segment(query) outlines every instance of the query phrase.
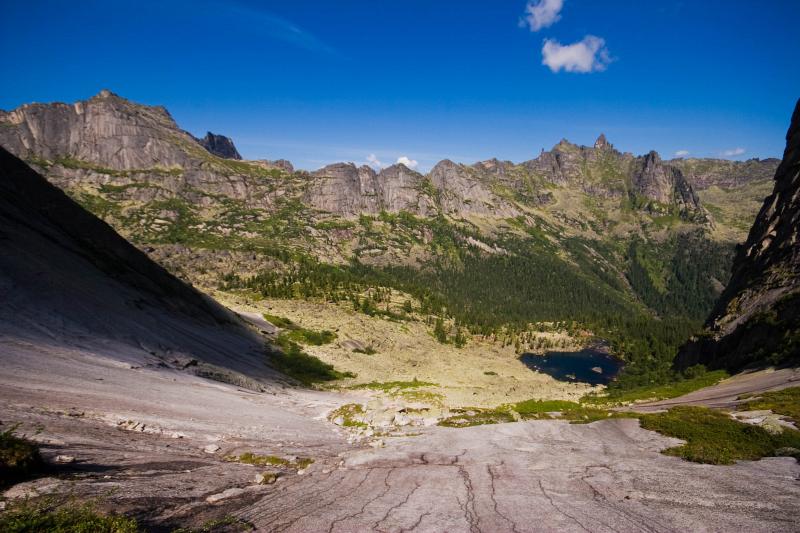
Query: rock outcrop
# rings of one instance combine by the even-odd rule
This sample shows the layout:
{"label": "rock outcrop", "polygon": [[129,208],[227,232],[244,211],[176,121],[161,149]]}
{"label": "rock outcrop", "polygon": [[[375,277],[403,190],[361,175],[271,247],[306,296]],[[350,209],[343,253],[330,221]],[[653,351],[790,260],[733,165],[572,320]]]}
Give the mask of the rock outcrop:
{"label": "rock outcrop", "polygon": [[787,142],[783,159],[775,174],[775,186],[772,194],[766,198],[744,245],[739,247],[733,266],[731,279],[707,321],[705,333],[684,346],[674,361],[678,369],[700,363],[710,367],[737,370],[752,365],[796,363],[800,360],[800,102],[798,100],[786,138]]}
{"label": "rock outcrop", "polygon": [[453,162],[449,160],[442,160],[433,167],[428,175],[431,185],[435,192],[439,204],[444,212],[450,214],[472,214],[511,217],[516,216],[521,212],[508,202],[492,192],[490,184],[481,179],[474,169]]}
{"label": "rock outcrop", "polygon": [[371,167],[364,165],[357,167],[352,163],[334,163],[310,174],[313,178],[304,197],[304,201],[315,208],[343,215],[376,214],[387,207],[383,193],[383,188],[376,173]]}
{"label": "rock outcrop", "polygon": [[222,135],[218,135],[211,132],[208,132],[202,139],[198,139],[198,142],[210,152],[210,153],[222,158],[228,159],[241,160],[242,158],[235,146],[232,140],[228,137]]}
{"label": "rock outcrop", "polygon": [[270,169],[282,170],[286,162],[245,163],[213,155],[193,136],[179,127],[164,107],[137,104],[104,90],[92,98],[72,104],[26,104],[10,112],[0,111],[0,145],[39,170],[53,183],[66,190],[113,187],[124,190],[124,198],[139,201],[150,201],[154,199],[182,198],[195,204],[201,204],[222,196],[244,202],[253,207],[269,208],[274,200],[260,178]]}
{"label": "rock outcrop", "polygon": [[542,151],[536,159],[525,162],[520,165],[546,183],[577,188],[590,195],[610,199],[628,198],[632,206],[660,214],[678,212],[685,218],[704,219],[704,213],[691,184],[679,169],[662,161],[659,155],[654,151],[644,156],[635,157],[630,154],[618,152],[602,133],[592,147],[579,146],[562,139],[551,151]]}
{"label": "rock outcrop", "polygon": [[660,156],[654,150],[642,158],[638,158],[635,162],[632,180],[632,198],[642,197],[665,206],[674,206],[682,213],[695,213],[699,208],[699,200],[692,188],[679,169],[662,163]]}

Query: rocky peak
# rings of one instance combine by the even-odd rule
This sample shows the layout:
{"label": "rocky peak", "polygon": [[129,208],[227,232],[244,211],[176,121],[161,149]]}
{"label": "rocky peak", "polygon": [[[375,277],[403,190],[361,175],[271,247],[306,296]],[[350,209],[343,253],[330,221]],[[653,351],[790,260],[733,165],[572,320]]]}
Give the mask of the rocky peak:
{"label": "rocky peak", "polygon": [[445,159],[438,162],[431,170],[429,174],[429,177],[435,174],[439,174],[445,172],[457,171],[461,166],[452,161],[453,160]]}
{"label": "rocky peak", "polygon": [[645,167],[649,169],[653,169],[660,165],[661,165],[662,161],[660,156],[657,151],[652,150],[644,156]]}
{"label": "rocky peak", "polygon": [[228,137],[221,135],[215,134],[209,131],[202,139],[198,139],[198,141],[208,152],[219,157],[227,159],[241,160],[242,158],[235,146],[232,140]]}
{"label": "rocky peak", "polygon": [[180,129],[163,107],[135,104],[105,89],[92,98],[72,104],[34,104],[22,106],[8,114],[13,127],[0,128],[0,144],[17,156],[24,157],[34,156],[39,159],[60,160],[66,157],[100,167],[121,170],[144,169],[156,167],[186,166],[191,158],[182,147],[189,143],[193,144],[197,141],[184,131]]}
{"label": "rocky peak", "polygon": [[565,138],[562,138],[554,147],[552,151],[570,151],[578,148],[578,146],[572,143]]}
{"label": "rocky peak", "polygon": [[602,132],[599,137],[597,139],[594,144],[594,148],[597,149],[613,148],[613,144],[612,146],[607,140],[606,137]]}
{"label": "rocky peak", "polygon": [[493,158],[488,160],[482,161],[474,164],[473,167],[479,170],[485,171],[500,177],[504,176],[506,172],[506,168],[514,164],[506,161],[501,161],[496,158]]}
{"label": "rocky peak", "polygon": [[710,367],[737,370],[754,365],[760,366],[800,362],[800,99],[795,108],[786,138],[787,142],[783,159],[775,174],[775,184],[772,194],[766,198],[744,245],[738,247],[732,270],[732,277],[707,321],[705,334],[691,341],[682,348],[675,361],[676,367],[683,368],[700,363]]}
{"label": "rocky peak", "polygon": [[654,210],[669,206],[676,206],[685,215],[699,211],[699,199],[689,183],[678,168],[663,164],[659,154],[652,150],[642,158],[638,159],[638,163],[634,167],[632,179],[632,193],[634,197],[639,196],[658,202],[662,206],[653,206]]}
{"label": "rocky peak", "polygon": [[427,175],[435,189],[446,190],[451,185],[459,181],[464,181],[470,179],[469,173],[461,166],[448,159],[437,162],[436,164]]}
{"label": "rocky peak", "polygon": [[291,162],[285,159],[280,159],[276,160],[272,160],[267,162],[274,167],[282,170],[289,173],[294,173],[294,168]]}
{"label": "rocky peak", "polygon": [[397,163],[380,170],[377,176],[390,179],[397,178],[405,180],[421,180],[423,176],[419,173],[409,168],[401,163]]}

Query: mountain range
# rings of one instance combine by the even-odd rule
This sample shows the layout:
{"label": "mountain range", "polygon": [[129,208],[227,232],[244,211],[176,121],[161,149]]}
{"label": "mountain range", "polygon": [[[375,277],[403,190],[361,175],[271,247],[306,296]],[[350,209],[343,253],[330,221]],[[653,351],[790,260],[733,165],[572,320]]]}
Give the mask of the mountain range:
{"label": "mountain range", "polygon": [[396,287],[419,299],[430,310],[450,320],[453,334],[460,324],[481,333],[511,324],[522,330],[532,321],[574,321],[607,338],[620,330],[627,332],[612,341],[621,355],[666,354],[698,327],[727,283],[736,243],[743,241],[778,168],[779,159],[736,161],[708,159],[663,160],[655,151],[639,156],[619,151],[601,134],[592,146],[578,146],[566,140],[522,164],[494,159],[467,165],[443,159],[425,175],[399,164],[380,169],[339,162],[311,172],[296,170],[285,159],[243,161],[230,138],[208,133],[202,140],[181,129],[164,107],[136,104],[105,90],[92,98],[74,103],[28,104],[0,114],[0,143],[179,277],[205,288],[248,289],[271,295],[290,282],[308,286],[303,293],[337,297],[315,286],[332,282],[321,265],[333,265],[358,283]]}

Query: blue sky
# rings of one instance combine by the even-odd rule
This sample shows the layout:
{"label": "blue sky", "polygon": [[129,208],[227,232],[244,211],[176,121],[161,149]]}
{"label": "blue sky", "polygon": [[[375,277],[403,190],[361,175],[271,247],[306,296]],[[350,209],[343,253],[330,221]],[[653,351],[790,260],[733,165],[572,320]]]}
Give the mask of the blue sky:
{"label": "blue sky", "polygon": [[781,156],[790,113],[800,92],[799,0],[688,0],[681,2],[640,0],[354,1],[171,1],[85,0],[81,2],[27,0],[4,3],[0,20],[1,108],[10,109],[26,102],[72,101],[87,98],[105,87],[138,102],[165,105],[184,129],[201,136],[207,130],[231,136],[246,158],[291,159],[298,167],[312,169],[338,160],[390,164],[404,156],[425,170],[442,157],[467,162],[495,157],[517,161],[529,159],[563,139],[590,145],[601,131],[621,150],[641,154],[655,148],[667,159],[682,150],[699,157],[725,155],[735,158]]}

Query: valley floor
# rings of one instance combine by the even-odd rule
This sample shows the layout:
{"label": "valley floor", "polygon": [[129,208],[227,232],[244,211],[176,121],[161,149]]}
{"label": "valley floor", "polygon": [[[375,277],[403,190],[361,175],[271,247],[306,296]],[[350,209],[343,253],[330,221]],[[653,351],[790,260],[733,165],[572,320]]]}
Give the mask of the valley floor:
{"label": "valley floor", "polygon": [[[700,465],[658,453],[677,441],[640,428],[636,419],[612,419],[579,426],[560,421],[531,421],[463,428],[421,427],[407,436],[385,437],[380,447],[348,442],[348,431],[325,420],[328,412],[351,398],[338,393],[300,390],[276,384],[263,394],[161,368],[140,367],[101,356],[116,346],[88,344],[68,348],[7,336],[0,338],[0,420],[21,423],[19,430],[41,443],[44,457],[57,464],[56,456],[67,456],[47,477],[13,486],[5,497],[53,493],[96,498],[101,508],[132,514],[145,526],[167,531],[176,526],[199,526],[208,520],[231,516],[264,531],[651,531],[786,531],[800,528],[800,466],[794,458],[769,458],[727,466]],[[246,452],[281,457],[281,465],[258,467],[229,460]],[[255,477],[268,469],[280,477],[272,484],[258,484]],[[299,465],[304,456],[315,460],[310,466]]]}
{"label": "valley floor", "polygon": [[[502,341],[490,341],[471,336],[465,346],[459,348],[438,342],[431,333],[432,328],[419,318],[400,322],[354,312],[350,305],[300,300],[272,299],[257,300],[216,291],[213,296],[238,312],[258,317],[264,313],[290,319],[299,326],[336,332],[336,341],[320,346],[303,346],[304,350],[340,370],[353,372],[358,377],[336,384],[345,387],[399,380],[411,381],[415,378],[434,385],[424,388],[450,407],[489,407],[532,399],[559,399],[575,401],[597,388],[584,383],[559,381],[545,374],[532,371],[521,361],[513,345],[504,346]],[[568,336],[565,332],[536,333],[566,350],[578,350],[582,347],[581,340]],[[367,354],[353,352],[353,346],[372,347],[375,353]]]}

